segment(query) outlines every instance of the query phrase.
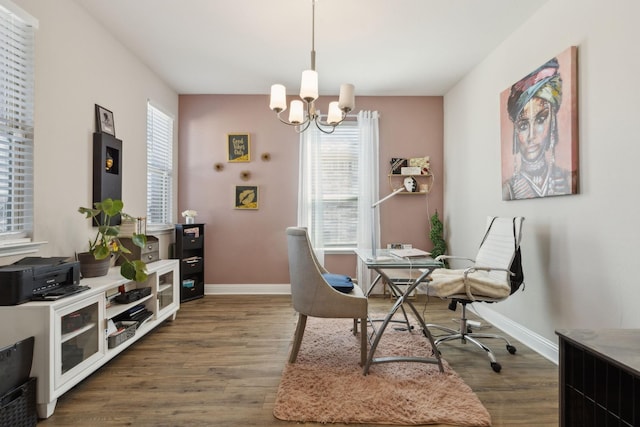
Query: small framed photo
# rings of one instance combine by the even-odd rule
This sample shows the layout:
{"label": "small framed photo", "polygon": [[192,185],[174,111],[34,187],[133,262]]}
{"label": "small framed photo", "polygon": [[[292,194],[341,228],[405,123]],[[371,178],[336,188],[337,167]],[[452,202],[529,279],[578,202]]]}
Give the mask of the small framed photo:
{"label": "small framed photo", "polygon": [[115,130],[113,113],[105,108],[96,104],[95,106],[96,122],[96,128],[99,133],[106,133],[111,135],[115,137]]}
{"label": "small framed photo", "polygon": [[235,133],[233,134],[227,134],[228,162],[250,162],[250,134],[246,133]]}
{"label": "small framed photo", "polygon": [[235,186],[235,200],[234,205],[235,209],[251,209],[255,210],[259,208],[259,191],[258,186]]}

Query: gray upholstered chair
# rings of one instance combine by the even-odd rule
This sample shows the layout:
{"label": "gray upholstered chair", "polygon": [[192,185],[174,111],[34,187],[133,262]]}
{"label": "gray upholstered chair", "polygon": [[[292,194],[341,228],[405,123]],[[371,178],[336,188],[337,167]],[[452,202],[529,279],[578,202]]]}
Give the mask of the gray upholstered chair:
{"label": "gray upholstered chair", "polygon": [[289,359],[289,363],[295,363],[302,340],[308,316],[324,318],[353,318],[353,334],[356,335],[358,323],[361,323],[361,333],[360,348],[361,358],[360,365],[365,366],[367,354],[367,325],[368,307],[367,298],[357,284],[350,293],[344,293],[334,289],[322,275],[328,272],[320,264],[316,258],[305,228],[297,227],[290,227],[286,229],[288,245],[288,254],[293,308],[298,312],[298,320],[292,348]]}
{"label": "gray upholstered chair", "polygon": [[522,283],[520,254],[519,250],[524,217],[488,217],[484,236],[475,259],[443,255],[435,258],[439,260],[466,260],[472,265],[464,269],[435,269],[430,276],[430,280],[419,286],[419,290],[428,294],[452,300],[448,308],[455,310],[458,304],[463,306],[458,330],[439,325],[427,324],[427,328],[445,331],[445,335],[433,336],[437,347],[442,343],[453,340],[459,340],[463,343],[469,341],[485,351],[490,360],[490,365],[495,372],[500,372],[501,366],[497,361],[491,349],[478,339],[499,339],[504,341],[508,352],[513,355],[517,349],[502,335],[473,332],[466,315],[466,305],[478,302],[491,303],[502,301],[510,296]]}

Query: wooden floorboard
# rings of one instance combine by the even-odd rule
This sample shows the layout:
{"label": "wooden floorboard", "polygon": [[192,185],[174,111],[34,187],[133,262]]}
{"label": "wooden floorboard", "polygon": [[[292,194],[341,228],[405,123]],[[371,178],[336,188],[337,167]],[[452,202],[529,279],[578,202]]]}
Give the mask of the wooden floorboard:
{"label": "wooden floorboard", "polygon": [[[296,320],[289,296],[209,296],[183,304],[175,321],[165,322],[61,397],[52,416],[39,422],[41,427],[68,426],[284,426],[297,424],[275,419],[272,414],[273,406],[283,367],[287,360]],[[508,354],[503,343],[486,341],[493,349],[503,368],[499,374],[493,372],[485,355],[470,344],[448,343],[441,347],[442,355],[476,393],[490,413],[494,426],[558,426],[558,367],[516,341],[511,342],[519,349],[515,355]],[[433,298],[428,301],[416,301],[419,311],[424,309],[427,322],[456,326],[451,320],[460,313],[447,310],[447,303]],[[370,298],[370,309],[381,313],[393,304],[388,298]],[[310,427],[321,424],[305,423]]]}

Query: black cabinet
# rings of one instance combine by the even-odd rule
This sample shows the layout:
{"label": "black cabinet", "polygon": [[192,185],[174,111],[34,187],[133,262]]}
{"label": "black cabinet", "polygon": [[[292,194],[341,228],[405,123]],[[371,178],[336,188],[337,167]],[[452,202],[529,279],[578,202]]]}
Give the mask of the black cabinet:
{"label": "black cabinet", "polygon": [[204,224],[175,224],[175,244],[173,257],[181,260],[180,265],[180,301],[183,302],[203,297],[204,295]]}
{"label": "black cabinet", "polygon": [[556,332],[559,337],[560,361],[560,426],[596,427],[605,426],[640,426],[640,329],[584,330],[560,330]]}

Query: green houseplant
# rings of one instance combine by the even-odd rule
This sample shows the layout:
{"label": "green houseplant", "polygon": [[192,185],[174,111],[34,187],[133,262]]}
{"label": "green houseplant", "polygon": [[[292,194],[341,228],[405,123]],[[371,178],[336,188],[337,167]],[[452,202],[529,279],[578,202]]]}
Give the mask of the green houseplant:
{"label": "green houseplant", "polygon": [[[433,248],[431,252],[432,257],[435,258],[438,256],[446,254],[447,249],[447,245],[444,239],[443,234],[444,229],[443,224],[439,218],[437,209],[434,214],[431,216],[430,221],[431,226],[430,228],[429,237],[433,244]],[[445,259],[444,263],[446,268],[447,263]]]}
{"label": "green houseplant", "polygon": [[[86,218],[92,218],[92,220],[97,227],[97,231],[95,237],[89,240],[89,249],[88,253],[97,261],[101,261],[106,262],[107,266],[104,275],[108,270],[108,265],[112,259],[115,261],[122,256],[123,259],[120,269],[121,275],[127,279],[141,282],[147,279],[146,264],[141,260],[131,260],[126,256],[132,252],[121,244],[118,236],[120,231],[119,225],[111,225],[111,219],[119,215],[124,219],[132,219],[132,217],[122,211],[123,207],[123,201],[115,199],[108,198],[102,201],[94,203],[94,208],[79,207],[78,212],[85,215]],[[137,246],[143,248],[146,244],[146,236],[142,234],[133,233],[132,242]],[[81,254],[78,254],[82,264]],[[101,275],[96,273],[94,276]]]}

